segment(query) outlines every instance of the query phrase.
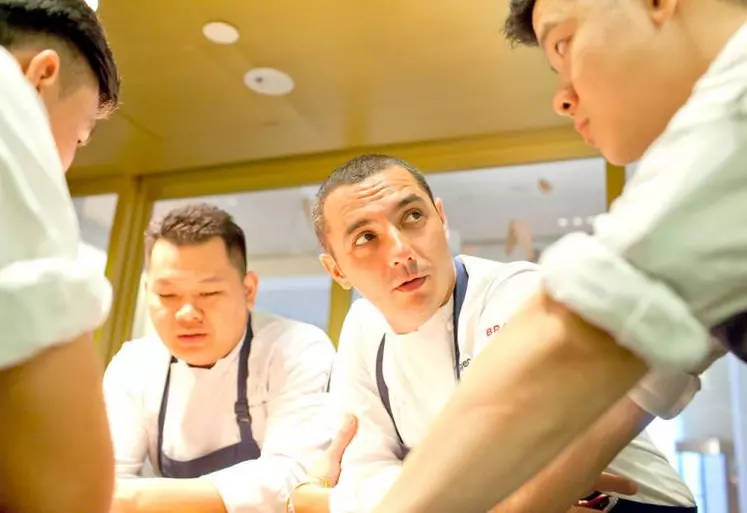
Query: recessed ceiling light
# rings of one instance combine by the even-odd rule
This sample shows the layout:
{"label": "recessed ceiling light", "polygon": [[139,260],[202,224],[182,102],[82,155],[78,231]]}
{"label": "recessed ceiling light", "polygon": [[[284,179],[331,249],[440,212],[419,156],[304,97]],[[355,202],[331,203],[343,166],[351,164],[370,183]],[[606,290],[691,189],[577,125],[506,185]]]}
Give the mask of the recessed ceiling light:
{"label": "recessed ceiling light", "polygon": [[295,85],[293,79],[287,74],[274,68],[254,68],[247,72],[244,77],[244,81],[247,87],[259,94],[274,96],[280,96],[289,94],[294,89]]}
{"label": "recessed ceiling light", "polygon": [[213,43],[226,45],[235,43],[239,38],[239,33],[237,28],[225,22],[210,22],[203,26],[203,33],[205,37]]}
{"label": "recessed ceiling light", "polygon": [[86,4],[93,10],[96,11],[98,7],[99,1],[97,0],[85,0]]}
{"label": "recessed ceiling light", "polygon": [[564,228],[568,226],[569,222],[567,218],[558,218],[557,223],[559,227]]}

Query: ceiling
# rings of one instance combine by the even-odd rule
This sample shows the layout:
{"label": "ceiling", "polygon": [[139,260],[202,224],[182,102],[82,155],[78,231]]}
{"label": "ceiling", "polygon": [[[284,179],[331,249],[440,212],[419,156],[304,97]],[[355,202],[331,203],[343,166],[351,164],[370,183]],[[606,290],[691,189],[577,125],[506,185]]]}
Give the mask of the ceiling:
{"label": "ceiling", "polygon": [[[469,247],[503,243],[510,219],[523,220],[529,224],[540,248],[571,230],[589,228],[588,219],[605,211],[605,162],[600,158],[436,174],[427,177],[435,195],[443,199],[450,228],[459,239],[465,252],[483,254]],[[308,216],[310,201],[318,188],[310,186],[183,199],[157,201],[154,207],[154,216],[160,217],[171,209],[197,200],[212,203],[231,213],[246,233],[248,253],[255,258],[267,258],[317,254],[319,248]],[[81,223],[84,240],[104,249],[111,229],[116,199],[113,195],[74,198]],[[539,186],[540,179],[550,184],[550,192],[543,192]]]}
{"label": "ceiling", "polygon": [[[537,50],[511,49],[500,34],[508,2],[492,0],[449,0],[345,1],[337,0],[253,2],[245,0],[101,0],[99,11],[109,35],[123,78],[122,108],[109,120],[100,124],[92,144],[81,152],[70,177],[154,173],[345,149],[547,129],[567,124],[553,113],[550,104],[555,79]],[[296,88],[287,96],[262,96],[245,87],[243,77],[250,68],[267,66],[284,71],[294,79]],[[208,41],[201,32],[205,23],[218,20],[236,25],[241,36],[234,45],[220,45]]]}

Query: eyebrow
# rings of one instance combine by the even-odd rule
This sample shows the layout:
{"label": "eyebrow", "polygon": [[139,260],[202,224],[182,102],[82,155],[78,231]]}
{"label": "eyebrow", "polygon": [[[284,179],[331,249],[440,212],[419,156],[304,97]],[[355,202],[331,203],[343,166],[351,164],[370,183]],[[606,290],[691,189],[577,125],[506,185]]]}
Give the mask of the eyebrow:
{"label": "eyebrow", "polygon": [[[395,206],[394,210],[400,210],[416,202],[424,202],[425,200],[420,196],[414,193],[412,193],[401,199]],[[371,219],[359,219],[348,226],[345,232],[346,236],[350,236],[363,227],[371,223]]]}

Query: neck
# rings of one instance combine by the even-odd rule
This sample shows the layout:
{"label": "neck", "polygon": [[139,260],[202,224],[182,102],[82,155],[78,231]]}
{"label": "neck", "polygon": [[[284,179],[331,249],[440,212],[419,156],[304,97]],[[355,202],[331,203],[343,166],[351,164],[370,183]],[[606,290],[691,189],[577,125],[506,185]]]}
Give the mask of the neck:
{"label": "neck", "polygon": [[703,74],[717,57],[734,34],[747,23],[747,5],[736,0],[686,0],[682,16],[683,22],[692,42],[695,55],[699,62]]}

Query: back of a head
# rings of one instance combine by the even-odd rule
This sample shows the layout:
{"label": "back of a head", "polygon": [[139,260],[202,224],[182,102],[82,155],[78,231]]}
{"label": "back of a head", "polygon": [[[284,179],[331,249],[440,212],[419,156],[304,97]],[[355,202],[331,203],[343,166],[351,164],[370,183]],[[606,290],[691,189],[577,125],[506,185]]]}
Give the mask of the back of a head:
{"label": "back of a head", "polygon": [[96,14],[84,0],[0,0],[0,45],[11,51],[25,47],[40,48],[54,47],[65,57],[82,59],[96,79],[99,90],[99,109],[103,117],[118,107],[120,92],[120,82],[117,67],[103,28]]}

